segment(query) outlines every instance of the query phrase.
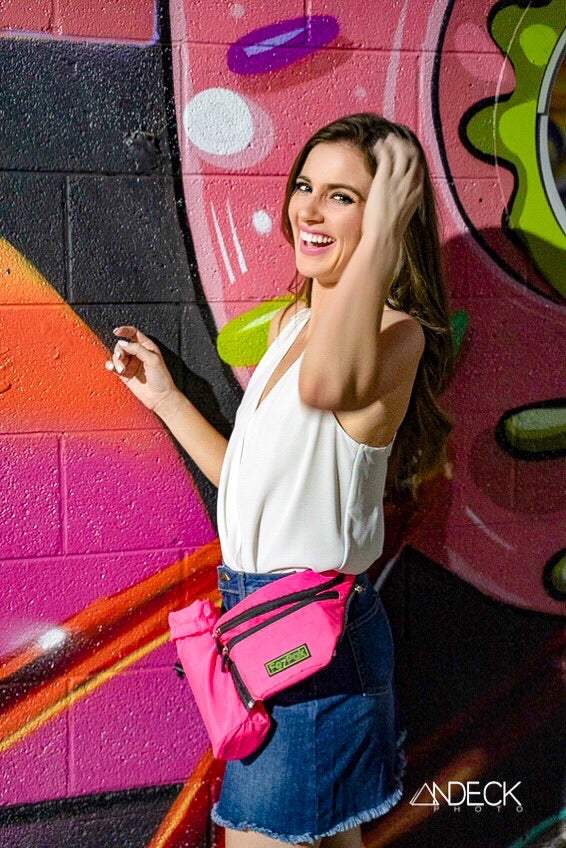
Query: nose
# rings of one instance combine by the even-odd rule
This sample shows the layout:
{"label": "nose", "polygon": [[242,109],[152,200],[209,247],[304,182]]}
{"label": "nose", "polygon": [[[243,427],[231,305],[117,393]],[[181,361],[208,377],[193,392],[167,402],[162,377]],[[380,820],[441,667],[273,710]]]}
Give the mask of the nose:
{"label": "nose", "polygon": [[323,219],[319,209],[319,200],[312,194],[303,198],[299,212],[299,221],[306,223],[309,221],[315,220],[319,222]]}

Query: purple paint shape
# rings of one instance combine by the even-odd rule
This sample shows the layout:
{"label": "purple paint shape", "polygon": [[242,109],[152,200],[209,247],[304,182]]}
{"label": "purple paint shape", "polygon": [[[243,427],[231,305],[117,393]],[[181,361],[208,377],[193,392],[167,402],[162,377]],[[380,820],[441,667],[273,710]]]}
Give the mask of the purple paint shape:
{"label": "purple paint shape", "polygon": [[292,64],[315,52],[336,37],[339,31],[338,20],[330,15],[304,16],[275,23],[252,31],[230,46],[227,53],[227,65],[232,72],[242,75],[259,74],[274,71]]}

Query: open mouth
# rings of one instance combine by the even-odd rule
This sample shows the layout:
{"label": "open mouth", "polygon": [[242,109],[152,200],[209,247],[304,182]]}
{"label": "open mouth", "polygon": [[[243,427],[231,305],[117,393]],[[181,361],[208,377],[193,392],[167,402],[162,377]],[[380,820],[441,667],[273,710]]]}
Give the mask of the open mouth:
{"label": "open mouth", "polygon": [[322,253],[330,249],[335,242],[335,240],[320,242],[306,240],[300,235],[300,248],[303,253],[314,255]]}

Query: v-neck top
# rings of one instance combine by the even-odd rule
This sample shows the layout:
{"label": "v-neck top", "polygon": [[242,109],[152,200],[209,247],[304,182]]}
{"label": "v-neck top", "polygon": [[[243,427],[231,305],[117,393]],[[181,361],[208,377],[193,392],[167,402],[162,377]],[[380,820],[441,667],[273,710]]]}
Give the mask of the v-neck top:
{"label": "v-neck top", "polygon": [[384,540],[383,498],[388,459],[395,439],[385,446],[376,447],[357,442],[343,429],[332,411],[314,408],[304,403],[299,394],[299,373],[302,354],[285,370],[258,407],[259,400],[270,378],[310,317],[310,308],[305,308],[292,317],[267,350],[253,372],[238,408],[220,474],[217,504],[218,533],[224,563],[234,570],[255,573],[289,572],[307,569],[318,571],[335,569],[354,574],[365,572],[382,553]]}

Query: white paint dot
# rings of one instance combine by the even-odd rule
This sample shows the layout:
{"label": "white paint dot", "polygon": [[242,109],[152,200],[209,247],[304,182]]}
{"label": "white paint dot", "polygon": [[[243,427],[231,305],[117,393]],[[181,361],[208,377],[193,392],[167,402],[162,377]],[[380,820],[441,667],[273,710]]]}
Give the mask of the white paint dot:
{"label": "white paint dot", "polygon": [[46,651],[56,647],[63,643],[67,637],[67,631],[61,628],[55,627],[47,631],[39,637],[37,641],[42,650]]}
{"label": "white paint dot", "polygon": [[357,86],[355,90],[354,91],[354,96],[358,99],[364,99],[367,97],[367,93],[366,89],[362,86]]}
{"label": "white paint dot", "polygon": [[243,5],[239,3],[233,3],[230,8],[230,14],[235,18],[239,18],[243,17],[245,13],[245,9]]}
{"label": "white paint dot", "polygon": [[264,210],[257,210],[253,213],[252,220],[253,226],[257,233],[261,235],[265,235],[270,233],[272,229],[272,220],[270,215]]}
{"label": "white paint dot", "polygon": [[240,95],[228,89],[218,87],[204,90],[195,95],[186,106],[184,112],[184,121],[185,129],[190,140],[195,146],[204,152],[219,155],[234,154],[244,150],[251,142],[254,132],[253,119],[248,105]]}

